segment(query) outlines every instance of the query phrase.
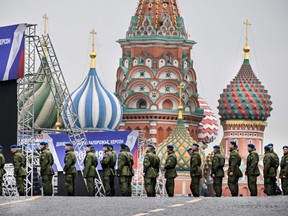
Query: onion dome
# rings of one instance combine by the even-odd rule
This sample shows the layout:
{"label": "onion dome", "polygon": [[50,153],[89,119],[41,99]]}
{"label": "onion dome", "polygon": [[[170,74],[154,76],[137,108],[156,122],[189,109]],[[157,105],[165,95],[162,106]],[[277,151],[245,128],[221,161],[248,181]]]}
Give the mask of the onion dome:
{"label": "onion dome", "polygon": [[212,142],[217,138],[219,126],[216,118],[212,110],[208,105],[203,98],[199,97],[198,98],[199,105],[204,111],[204,113],[205,117],[204,117],[199,125],[200,131],[199,129],[198,137],[199,141],[201,141],[207,143],[207,144]]}
{"label": "onion dome", "polygon": [[[34,101],[34,128],[54,128],[57,121],[57,110],[53,94],[45,76],[42,66],[40,66],[37,72],[35,80],[41,80],[34,85],[34,90],[30,90],[21,92],[19,96],[19,105],[20,109],[29,107],[32,114],[32,106],[31,101]],[[58,124],[57,128],[61,126],[61,120]],[[31,97],[25,101],[27,97]],[[32,126],[32,122],[28,123]],[[43,59],[42,61],[46,61],[47,60]],[[32,98],[34,94],[34,99]],[[18,117],[21,118],[21,115]]]}
{"label": "onion dome", "polygon": [[222,120],[255,120],[266,121],[270,114],[272,110],[270,96],[267,91],[255,75],[250,64],[249,59],[249,54],[250,48],[248,45],[248,36],[246,36],[246,44],[244,48],[244,62],[238,73],[234,79],[230,83],[224,91],[220,96],[218,110]]}
{"label": "onion dome", "polygon": [[[74,91],[71,95],[72,102],[78,116],[77,126],[85,130],[115,130],[118,126],[122,120],[123,112],[121,104],[117,97],[106,88],[100,80],[97,74],[95,66],[95,62],[96,54],[94,50],[90,53],[91,61],[90,69],[88,75],[76,91]],[[64,110],[69,108],[68,103],[64,104]],[[71,117],[67,116],[67,119],[72,122]],[[67,124],[66,119],[63,123]],[[65,114],[66,112],[62,112]]]}
{"label": "onion dome", "polygon": [[182,110],[183,108],[181,104],[179,107],[179,113],[176,127],[173,131],[162,143],[158,145],[157,151],[156,155],[157,154],[160,159],[160,163],[163,168],[167,157],[166,149],[167,145],[171,144],[172,145],[174,146],[174,151],[177,158],[177,164],[176,169],[177,171],[190,172],[190,156],[187,152],[187,149],[191,147],[193,143],[197,143],[196,142],[189,134],[184,125],[182,114]]}

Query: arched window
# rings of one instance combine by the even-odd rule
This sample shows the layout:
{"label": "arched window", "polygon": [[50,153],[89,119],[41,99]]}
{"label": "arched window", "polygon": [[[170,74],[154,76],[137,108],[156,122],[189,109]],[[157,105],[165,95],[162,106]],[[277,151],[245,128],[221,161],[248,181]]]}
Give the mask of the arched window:
{"label": "arched window", "polygon": [[163,102],[162,106],[164,110],[165,109],[173,109],[173,102],[171,100],[167,99]]}
{"label": "arched window", "polygon": [[140,99],[137,103],[137,108],[140,109],[146,109],[147,107],[147,103],[144,99]]}

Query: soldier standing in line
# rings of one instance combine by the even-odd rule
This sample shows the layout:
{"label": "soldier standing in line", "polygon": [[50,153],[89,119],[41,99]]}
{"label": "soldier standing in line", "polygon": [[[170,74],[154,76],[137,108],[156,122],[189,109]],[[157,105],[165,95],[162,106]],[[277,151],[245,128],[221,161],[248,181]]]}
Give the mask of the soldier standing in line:
{"label": "soldier standing in line", "polygon": [[111,152],[108,144],[104,144],[103,147],[104,155],[102,161],[101,159],[101,163],[103,171],[103,182],[106,194],[106,196],[112,196],[112,189],[114,186],[114,170],[113,161],[113,156],[112,152]]}
{"label": "soldier standing in line", "polygon": [[166,182],[165,186],[167,193],[169,197],[173,197],[174,195],[174,189],[175,185],[174,181],[177,176],[176,168],[177,162],[177,158],[174,152],[174,146],[172,145],[167,145],[167,149],[168,157],[166,158],[165,167],[165,174]]}
{"label": "soldier standing in line", "polygon": [[74,196],[75,194],[75,180],[77,172],[75,165],[76,161],[76,157],[72,143],[67,143],[66,142],[65,147],[66,152],[64,161],[65,165],[63,169],[63,173],[65,182],[65,186],[68,196]]}
{"label": "soldier standing in line", "polygon": [[44,141],[40,143],[40,148],[41,152],[40,157],[40,168],[41,168],[40,172],[42,180],[43,190],[44,197],[45,196],[52,196],[53,192],[53,188],[52,179],[53,179],[54,171],[52,167],[54,163],[54,161],[52,153],[49,151],[48,146],[48,142],[44,142]]}
{"label": "soldier standing in line", "polygon": [[2,153],[3,148],[0,144],[0,196],[2,196],[2,192],[3,176],[4,176],[6,172],[4,168],[5,164],[5,158],[3,154]]}
{"label": "soldier standing in line", "polygon": [[190,172],[191,180],[190,189],[194,197],[199,197],[200,195],[200,180],[202,177],[201,162],[201,158],[199,152],[199,145],[196,143],[195,142],[192,146],[192,148],[187,149],[187,151],[191,157],[190,160]]}
{"label": "soldier standing in line", "polygon": [[238,184],[239,178],[243,177],[243,175],[239,167],[240,167],[241,163],[241,158],[239,154],[237,149],[238,147],[236,142],[235,141],[231,141],[229,146],[230,150],[229,164],[228,173],[228,186],[231,192],[231,194],[233,197],[238,196],[239,190]]}
{"label": "soldier standing in line", "polygon": [[144,186],[148,197],[155,197],[156,195],[156,184],[157,180],[156,180],[159,175],[159,171],[160,161],[158,157],[155,153],[155,146],[151,144],[148,144],[147,146],[146,153],[144,159],[143,165],[144,181]]}
{"label": "soldier standing in line", "polygon": [[288,146],[284,146],[283,148],[283,152],[284,154],[281,160],[281,169],[280,174],[282,189],[284,195],[288,195]]}
{"label": "soldier standing in line", "polygon": [[22,147],[14,144],[14,145],[11,146],[11,151],[13,155],[14,177],[15,175],[17,189],[19,194],[19,196],[25,196],[25,191],[24,180],[27,174],[26,171],[26,160],[25,156],[22,152]]}
{"label": "soldier standing in line", "polygon": [[109,143],[108,147],[111,152],[112,155],[112,159],[111,168],[113,172],[113,177],[112,175],[110,180],[111,182],[110,186],[111,188],[111,196],[115,196],[115,186],[114,181],[116,174],[115,167],[117,159],[117,154],[115,150],[114,151],[114,146],[110,144]]}
{"label": "soldier standing in line", "polygon": [[224,168],[223,170],[225,163],[225,157],[221,154],[219,145],[216,145],[213,147],[214,151],[214,156],[212,160],[212,165],[211,176],[213,179],[213,187],[217,198],[222,196],[222,183],[224,175]]}
{"label": "soldier standing in line", "polygon": [[253,144],[248,144],[247,146],[249,154],[247,158],[246,170],[245,175],[247,176],[248,180],[248,186],[250,191],[250,195],[253,196],[257,196],[257,178],[260,174],[260,171],[258,167],[259,157],[258,153],[256,152],[255,145]]}
{"label": "soldier standing in line", "polygon": [[120,147],[121,148],[120,152],[118,156],[118,167],[117,174],[119,177],[119,182],[122,196],[131,196],[132,194],[132,187],[131,182],[132,184],[132,178],[134,174],[133,166],[134,164],[134,160],[129,148],[126,144],[121,144]]}
{"label": "soldier standing in line", "polygon": [[90,144],[86,144],[85,147],[86,155],[84,159],[84,169],[83,173],[84,177],[86,180],[87,187],[89,195],[90,196],[95,196],[95,179],[97,176],[96,168],[98,164],[98,160],[96,155],[95,154],[93,146]]}
{"label": "soldier standing in line", "polygon": [[278,155],[276,155],[278,154],[274,152],[274,144],[271,143],[267,145],[270,147],[270,152],[271,152],[274,159],[275,165],[275,181],[274,190],[274,194],[277,195],[276,191],[277,189],[278,188],[279,188],[277,184],[277,172],[280,164],[280,160]]}
{"label": "soldier standing in line", "polygon": [[275,195],[275,179],[276,173],[275,164],[275,160],[272,152],[271,151],[269,146],[268,145],[264,147],[265,151],[265,154],[263,162],[264,164],[264,191],[267,195],[268,196]]}

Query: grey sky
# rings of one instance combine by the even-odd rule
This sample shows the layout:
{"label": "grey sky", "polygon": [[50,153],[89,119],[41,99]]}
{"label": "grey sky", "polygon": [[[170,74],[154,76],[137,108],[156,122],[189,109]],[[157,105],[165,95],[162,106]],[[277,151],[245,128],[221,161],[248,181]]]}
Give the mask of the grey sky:
{"label": "grey sky", "polygon": [[[178,0],[186,26],[191,36],[198,44],[194,46],[193,53],[194,66],[198,77],[198,90],[218,116],[217,110],[219,95],[237,73],[243,61],[244,31],[243,22],[247,17],[252,24],[250,35],[251,59],[250,61],[255,73],[272,96],[273,106],[272,116],[268,120],[268,126],[265,132],[265,143],[273,142],[277,147],[277,152],[282,154],[281,147],[286,144],[288,115],[285,89],[288,82],[287,70],[288,56],[287,52],[288,48],[288,0]],[[89,66],[89,53],[91,49],[91,39],[89,32],[94,28],[98,32],[96,48],[97,55],[97,70],[100,77],[107,87],[114,92],[116,77],[116,72],[121,54],[120,46],[115,41],[124,38],[130,22],[131,17],[135,11],[138,0],[85,0],[81,1],[63,0],[6,0],[1,2],[0,12],[1,16],[0,26],[18,23],[38,23],[38,32],[43,32],[43,21],[42,17],[46,12],[48,16],[48,31],[51,37],[65,77],[71,92],[78,87],[88,72]],[[216,142],[220,142],[222,135],[222,129]]]}

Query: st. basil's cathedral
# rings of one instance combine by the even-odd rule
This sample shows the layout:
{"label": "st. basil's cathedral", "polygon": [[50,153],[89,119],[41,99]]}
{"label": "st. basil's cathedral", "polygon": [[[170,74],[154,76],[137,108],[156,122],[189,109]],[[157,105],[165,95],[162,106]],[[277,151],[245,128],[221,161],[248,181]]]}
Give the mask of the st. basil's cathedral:
{"label": "st. basil's cathedral", "polygon": [[[197,74],[194,69],[191,57],[192,49],[196,43],[188,37],[187,31],[176,0],[139,0],[135,15],[133,16],[125,38],[118,40],[122,50],[116,77],[116,88],[115,93],[110,92],[101,81],[97,75],[95,59],[96,55],[94,48],[90,54],[91,61],[89,73],[83,82],[71,95],[72,102],[78,114],[78,126],[86,131],[125,130],[137,130],[144,131],[144,138],[155,144],[157,148],[157,153],[163,163],[166,156],[165,147],[173,143],[178,162],[177,171],[179,175],[175,190],[176,194],[188,194],[190,181],[189,170],[190,157],[185,150],[195,142],[199,143],[204,168],[203,189],[213,195],[211,179],[209,175],[212,154],[205,155],[206,146],[215,140],[218,134],[219,124],[212,110],[203,98],[199,96],[197,85]],[[241,170],[245,172],[245,168],[247,153],[247,143],[254,143],[263,161],[263,141],[265,128],[272,109],[270,97],[261,83],[252,70],[249,59],[248,30],[244,50],[244,62],[239,72],[220,96],[218,109],[224,133],[221,143],[221,147],[226,157],[227,164],[229,155],[228,143],[233,140],[237,142],[242,160]],[[65,122],[60,118],[61,114],[57,111],[52,100],[49,86],[45,82],[34,89],[36,96],[40,98],[35,105],[36,109],[34,122],[37,127],[65,127]],[[248,196],[247,181],[244,176],[240,181],[240,194]],[[259,194],[263,194],[263,167],[260,167],[261,173],[258,184]],[[228,196],[227,179],[223,180],[223,195]],[[70,106],[72,104],[64,104],[64,108]],[[65,117],[66,121],[69,121],[69,117]],[[42,70],[40,66],[39,75]]]}

